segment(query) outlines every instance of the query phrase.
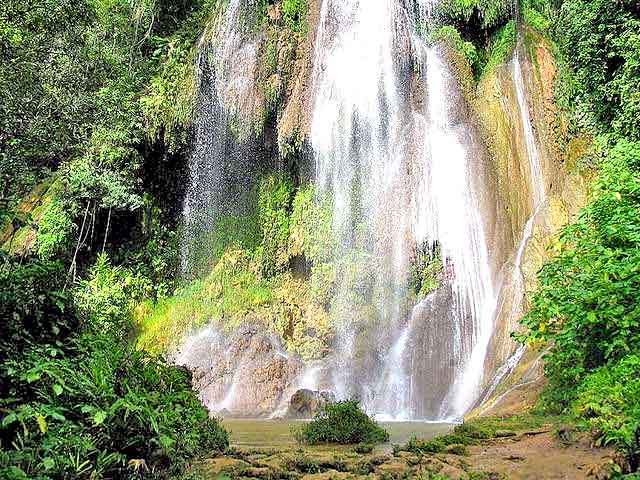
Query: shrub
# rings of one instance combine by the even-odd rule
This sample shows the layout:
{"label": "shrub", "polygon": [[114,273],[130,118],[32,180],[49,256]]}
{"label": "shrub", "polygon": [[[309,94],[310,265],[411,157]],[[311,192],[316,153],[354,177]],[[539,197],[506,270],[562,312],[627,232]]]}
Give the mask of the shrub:
{"label": "shrub", "polygon": [[598,445],[619,445],[626,451],[632,472],[638,469],[640,462],[640,357],[636,355],[630,355],[614,365],[608,365],[599,368],[589,375],[585,379],[577,389],[576,398],[572,403],[570,408],[574,414],[584,419],[587,424],[592,428]]}
{"label": "shrub", "polygon": [[189,458],[201,452],[222,451],[228,446],[227,434],[215,421],[210,419],[192,390],[189,371],[168,365],[159,359],[149,357],[105,336],[93,337],[84,336],[73,341],[73,350],[61,358],[54,347],[36,347],[21,360],[7,362],[13,386],[21,394],[19,399],[4,401],[6,412],[2,422],[2,436],[12,441],[15,447],[6,450],[12,469],[18,469],[28,475],[45,474],[52,478],[66,478],[71,476],[124,477],[136,464],[150,471],[150,477],[161,477],[161,471],[180,472]]}
{"label": "shrub", "polygon": [[283,271],[289,262],[288,244],[290,221],[289,211],[293,197],[293,183],[287,175],[274,174],[262,178],[259,183],[258,200],[258,211],[259,221],[262,237],[262,242],[259,249],[263,274],[268,277]]}
{"label": "shrub", "polygon": [[323,443],[355,444],[360,443],[377,443],[389,441],[389,434],[360,408],[358,401],[353,400],[329,403],[325,405],[312,421],[293,431],[295,437],[299,442],[313,445]]}
{"label": "shrub", "polygon": [[[92,318],[78,318],[78,313],[91,317],[97,312],[89,308],[77,309],[70,295],[59,291],[65,281],[64,270],[56,263],[27,259],[22,264],[7,260],[0,269],[0,293],[2,321],[0,380],[2,395],[0,399],[0,477],[9,479],[130,478],[142,473],[147,478],[163,478],[182,471],[191,458],[201,453],[225,449],[228,444],[227,433],[208,414],[191,388],[191,378],[188,371],[167,364],[161,359],[134,350],[122,335],[116,335],[106,314],[111,312],[113,325],[123,326],[121,308],[126,307],[121,289],[104,288],[103,280],[110,277],[117,286],[120,278],[107,276],[95,283],[96,289],[81,288],[84,306],[114,304],[116,311],[106,310],[96,324]],[[113,273],[113,267],[101,266],[105,271]]]}
{"label": "shrub", "polygon": [[640,139],[640,88],[637,79],[640,74],[640,21],[638,17],[637,2],[626,0],[612,3],[608,0],[567,0],[562,2],[553,30],[565,59],[573,70],[578,87],[575,93],[574,103],[580,107],[580,115],[576,120],[582,124],[584,117],[594,116],[599,129],[626,136],[632,139]]}
{"label": "shrub", "polygon": [[640,181],[638,174],[640,163],[640,143],[620,142],[602,160],[600,174],[595,184],[593,198],[583,210],[578,221],[564,230],[560,237],[559,254],[543,267],[539,275],[540,287],[533,297],[531,310],[522,321],[530,330],[524,338],[531,340],[554,340],[546,365],[546,372],[552,388],[546,394],[550,404],[562,409],[575,397],[576,389],[586,375],[599,367],[617,362],[640,347],[640,306],[637,301],[640,295],[640,272],[637,268],[640,258]]}

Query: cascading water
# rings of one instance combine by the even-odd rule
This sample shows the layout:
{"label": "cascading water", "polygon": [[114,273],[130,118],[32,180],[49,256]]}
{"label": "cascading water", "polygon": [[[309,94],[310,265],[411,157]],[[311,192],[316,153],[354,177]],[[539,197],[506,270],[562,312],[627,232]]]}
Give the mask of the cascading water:
{"label": "cascading water", "polygon": [[[309,138],[315,164],[315,184],[324,199],[327,192],[333,200],[333,225],[338,244],[332,261],[335,277],[330,314],[336,334],[332,354],[325,365],[317,362],[303,370],[298,360],[280,356],[279,343],[256,327],[240,334],[243,339],[256,338],[255,344],[229,354],[212,330],[193,333],[182,346],[192,353],[182,353],[177,361],[214,372],[200,376],[210,408],[246,411],[252,401],[260,404],[260,413],[285,408],[292,378],[298,378],[299,388],[331,388],[339,398],[359,397],[368,411],[386,419],[457,419],[474,405],[487,381],[484,370],[497,312],[499,266],[488,246],[489,219],[484,209],[489,187],[479,153],[480,142],[467,116],[458,83],[445,60],[445,51],[426,42],[417,31],[428,24],[433,0],[400,1],[323,0],[314,46],[313,101]],[[252,119],[261,102],[255,84],[257,40],[242,25],[242,12],[251,0],[230,0],[215,41],[200,48],[198,84],[199,98],[194,151],[190,163],[190,187],[184,207],[183,271],[195,271],[198,246],[211,244],[200,236],[215,234],[226,215],[241,216],[257,172],[256,145],[246,129],[231,131],[231,120]],[[544,186],[525,95],[518,50],[513,59],[513,74],[529,163],[534,214],[526,224],[516,256],[513,280],[516,295],[521,298],[524,290],[520,268],[525,247],[532,233],[534,218],[544,200]],[[414,305],[408,286],[413,261],[418,251],[440,255],[444,269],[439,275],[440,286]],[[250,392],[236,393],[243,387],[240,375],[252,375],[277,356],[280,362],[278,391],[269,401],[252,399]],[[206,356],[207,347],[224,362],[224,374],[192,358],[193,351]],[[519,361],[520,350],[493,376],[489,390]],[[512,303],[514,319],[523,301]]]}
{"label": "cascading water", "polygon": [[[511,308],[508,314],[508,321],[515,327],[515,323],[525,312],[524,298],[525,292],[522,268],[522,262],[526,247],[533,234],[534,225],[545,203],[546,193],[540,158],[531,121],[529,108],[527,102],[520,55],[522,44],[521,32],[518,30],[516,46],[511,61],[511,73],[518,106],[518,110],[529,171],[528,179],[531,192],[532,212],[526,222],[516,254],[511,277],[511,287],[510,294],[512,299]],[[515,367],[523,356],[525,349],[525,345],[520,345],[500,368],[495,373],[480,403],[485,402],[498,385]]]}
{"label": "cascading water", "polygon": [[457,295],[458,309],[454,318],[455,350],[451,353],[459,370],[447,398],[440,411],[441,416],[461,416],[476,399],[483,373],[483,365],[492,329],[496,298],[489,261],[489,257],[481,214],[478,207],[477,186],[472,181],[473,172],[465,145],[464,125],[457,125],[452,121],[451,106],[447,102],[447,77],[451,76],[438,54],[436,48],[426,48],[426,59],[429,111],[429,125],[427,131],[426,161],[429,167],[428,182],[424,189],[427,202],[418,210],[421,218],[418,222],[425,240],[432,244],[439,243],[442,256],[451,264],[454,271],[452,286]]}
{"label": "cascading water", "polygon": [[[531,121],[529,109],[527,103],[520,56],[520,50],[522,47],[521,33],[518,33],[518,38],[513,57],[511,61],[513,78],[517,99],[525,143],[529,168],[529,178],[532,192],[533,208],[535,214],[545,200],[545,188],[540,159]],[[517,257],[521,258],[520,250]]]}
{"label": "cascading water", "polygon": [[[316,181],[319,188],[333,193],[333,223],[341,246],[335,260],[346,262],[372,263],[376,298],[363,298],[360,303],[373,302],[381,321],[393,332],[400,316],[399,289],[404,284],[408,254],[404,238],[410,235],[406,212],[406,200],[403,182],[406,166],[403,152],[403,114],[394,56],[394,44],[397,39],[394,29],[399,8],[393,0],[369,3],[354,1],[323,1],[316,43],[314,75],[315,101],[311,125],[311,143],[316,161]],[[348,271],[338,272],[338,288],[333,309],[337,335],[333,387],[340,398],[365,393],[369,385],[354,383],[357,331],[360,326],[352,313],[358,308]],[[366,347],[376,350],[376,344]]]}
{"label": "cascading water", "polygon": [[252,119],[260,105],[253,74],[257,60],[257,42],[246,33],[242,19],[242,13],[247,7],[247,0],[231,0],[214,36],[205,35],[200,43],[196,63],[196,90],[198,94],[195,116],[195,135],[193,150],[189,162],[189,186],[183,206],[183,230],[181,246],[181,268],[184,275],[190,277],[210,266],[211,248],[215,236],[224,226],[224,220],[232,215],[242,215],[250,204],[251,184],[256,175],[257,145],[241,127],[233,131],[230,127],[231,119]]}
{"label": "cascading water", "polygon": [[[324,1],[316,44],[315,101],[311,127],[311,142],[315,156],[317,186],[332,193],[334,200],[334,225],[342,245],[338,257],[357,250],[375,259],[374,288],[388,293],[372,297],[377,316],[375,325],[360,326],[352,313],[358,309],[348,279],[337,278],[338,291],[333,312],[338,331],[333,387],[340,398],[359,394],[369,410],[387,417],[415,418],[418,412],[429,417],[452,416],[463,414],[477,396],[482,374],[482,367],[492,329],[495,298],[485,236],[466,148],[465,125],[457,121],[448,90],[454,83],[439,53],[416,35],[416,22],[397,1],[390,0],[367,4],[356,0],[346,1]],[[447,352],[454,367],[456,380],[448,389],[448,399],[439,411],[426,411],[415,404],[421,401],[412,397],[407,348],[411,325],[405,325],[409,311],[400,300],[405,295],[410,257],[421,245],[431,249],[438,247],[450,273],[456,306],[447,312],[452,351]],[[367,336],[362,330],[370,329],[378,341],[366,346],[374,352],[368,356],[357,343],[358,337]],[[423,72],[423,79],[412,80],[415,65]],[[419,11],[428,13],[430,2],[423,2]],[[434,367],[432,375],[434,383],[441,373]],[[412,57],[408,65],[394,59]],[[413,97],[426,97],[426,102],[414,101]]]}

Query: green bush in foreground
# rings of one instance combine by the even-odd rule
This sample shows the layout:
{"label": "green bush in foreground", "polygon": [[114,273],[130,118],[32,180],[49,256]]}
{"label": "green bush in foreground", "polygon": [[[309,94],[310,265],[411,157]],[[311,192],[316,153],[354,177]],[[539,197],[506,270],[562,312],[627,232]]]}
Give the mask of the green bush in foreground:
{"label": "green bush in foreground", "polygon": [[326,404],[312,421],[295,430],[293,434],[299,442],[308,444],[333,443],[345,444],[374,443],[387,442],[390,435],[360,408],[358,401],[349,400]]}
{"label": "green bush in foreground", "polygon": [[30,259],[21,262],[7,259],[0,264],[0,353],[0,478],[11,480],[72,479],[76,478],[111,479],[140,478],[162,479],[174,476],[182,478],[193,457],[227,449],[228,433],[214,420],[210,419],[191,387],[189,371],[168,364],[162,359],[134,349],[125,336],[113,333],[118,331],[127,332],[128,320],[125,313],[128,303],[120,284],[132,281],[122,270],[111,266],[103,259],[86,280],[78,286],[75,301],[69,291],[63,292],[65,274],[60,264]]}

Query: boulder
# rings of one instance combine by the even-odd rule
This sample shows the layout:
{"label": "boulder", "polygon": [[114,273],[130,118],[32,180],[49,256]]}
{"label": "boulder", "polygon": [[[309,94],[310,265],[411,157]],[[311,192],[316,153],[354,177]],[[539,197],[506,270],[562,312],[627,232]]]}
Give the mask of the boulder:
{"label": "boulder", "polygon": [[320,391],[307,389],[299,389],[291,396],[286,414],[286,418],[297,419],[311,418],[325,405],[336,400],[334,393],[327,390]]}

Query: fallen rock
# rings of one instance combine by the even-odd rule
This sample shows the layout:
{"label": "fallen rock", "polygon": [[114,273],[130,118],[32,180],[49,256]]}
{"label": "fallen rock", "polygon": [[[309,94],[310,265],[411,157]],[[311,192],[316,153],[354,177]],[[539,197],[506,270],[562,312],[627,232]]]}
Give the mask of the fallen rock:
{"label": "fallen rock", "polygon": [[336,400],[334,393],[330,391],[319,391],[307,389],[298,389],[291,397],[287,411],[285,415],[286,418],[295,419],[311,418],[325,405],[330,402],[332,402]]}

